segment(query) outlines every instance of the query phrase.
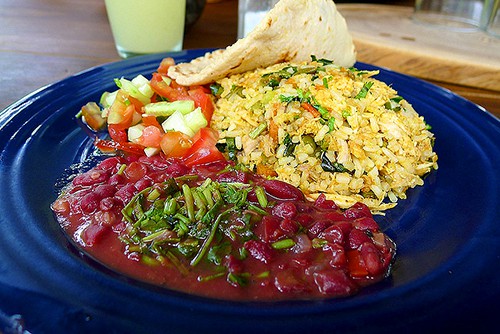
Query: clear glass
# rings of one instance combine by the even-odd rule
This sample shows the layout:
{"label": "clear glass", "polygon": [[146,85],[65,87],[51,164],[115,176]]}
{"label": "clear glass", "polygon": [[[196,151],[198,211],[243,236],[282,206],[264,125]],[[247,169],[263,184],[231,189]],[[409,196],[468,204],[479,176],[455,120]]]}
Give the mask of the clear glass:
{"label": "clear glass", "polygon": [[105,0],[106,8],[117,50],[121,57],[126,58],[138,55],[182,50],[185,20],[186,0]]}
{"label": "clear glass", "polygon": [[248,35],[255,27],[273,7],[279,0],[239,0],[238,19],[238,38],[242,38]]}
{"label": "clear glass", "polygon": [[472,31],[480,29],[481,25],[481,19],[485,2],[485,0],[416,0],[413,18],[416,22],[437,26],[453,30],[462,31]]}
{"label": "clear glass", "polygon": [[487,9],[485,15],[484,14],[485,20],[485,28],[486,32],[495,37],[500,38],[500,0],[487,0]]}

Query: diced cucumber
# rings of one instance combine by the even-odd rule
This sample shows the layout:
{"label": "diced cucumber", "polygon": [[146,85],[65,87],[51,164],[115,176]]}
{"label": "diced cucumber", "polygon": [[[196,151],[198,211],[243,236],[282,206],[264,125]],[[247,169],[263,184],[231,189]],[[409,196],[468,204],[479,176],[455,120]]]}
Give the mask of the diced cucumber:
{"label": "diced cucumber", "polygon": [[193,111],[189,113],[184,116],[186,124],[192,129],[194,133],[198,132],[201,128],[205,127],[209,124],[208,123],[199,106],[198,108],[197,108]]}
{"label": "diced cucumber", "polygon": [[130,81],[122,77],[121,79],[115,79],[117,86],[124,90],[126,92],[131,96],[137,99],[143,104],[145,105],[150,103],[150,97],[149,97],[145,95]]}
{"label": "diced cucumber", "polygon": [[146,127],[142,124],[139,124],[129,127],[127,132],[128,138],[129,141],[132,142],[136,143],[137,141],[142,135],[145,128]]}
{"label": "diced cucumber", "polygon": [[148,147],[144,148],[145,155],[148,157],[154,156],[160,152],[160,148],[152,147]]}
{"label": "diced cucumber", "polygon": [[164,82],[168,85],[170,85],[172,81],[172,79],[166,76],[162,76],[162,78],[163,82]]}
{"label": "diced cucumber", "polygon": [[132,82],[142,94],[149,98],[153,97],[154,92],[151,87],[149,83],[149,80],[142,75],[139,75],[132,79]]}
{"label": "diced cucumber", "polygon": [[176,110],[175,112],[162,123],[162,126],[165,131],[178,131],[183,133],[189,136],[190,137],[194,136],[195,132],[188,126],[185,120],[184,116],[180,111]]}
{"label": "diced cucumber", "polygon": [[104,108],[107,108],[111,106],[115,100],[118,91],[113,91],[115,92],[104,92],[101,96],[99,104]]}
{"label": "diced cucumber", "polygon": [[168,116],[172,115],[175,111],[179,111],[184,115],[190,113],[195,109],[195,105],[194,101],[190,100],[179,100],[171,102],[162,101],[145,105],[144,110],[146,114],[158,117],[161,116]]}

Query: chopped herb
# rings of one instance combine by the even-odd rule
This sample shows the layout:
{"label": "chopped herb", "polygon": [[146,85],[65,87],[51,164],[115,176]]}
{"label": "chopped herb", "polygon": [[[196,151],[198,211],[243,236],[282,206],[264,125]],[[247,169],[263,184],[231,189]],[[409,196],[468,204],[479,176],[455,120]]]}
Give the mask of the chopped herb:
{"label": "chopped herb", "polygon": [[229,273],[227,277],[227,281],[233,285],[241,286],[245,286],[248,285],[249,281],[249,278],[250,274],[248,273],[243,273],[239,274],[233,273]]}
{"label": "chopped herb", "polygon": [[296,144],[292,142],[292,140],[289,134],[287,133],[283,141],[283,145],[285,146],[284,155],[284,156],[288,156],[292,155],[295,148]]}
{"label": "chopped herb", "polygon": [[315,55],[311,55],[312,62],[313,61],[318,62],[324,65],[329,65],[333,64],[333,61],[332,60],[324,59],[325,58],[318,59]]}
{"label": "chopped herb", "polygon": [[262,75],[262,83],[266,86],[275,87],[279,86],[281,80],[289,78],[297,73],[297,67],[293,66],[287,66],[280,70],[280,71],[268,73]]}
{"label": "chopped herb", "polygon": [[222,86],[221,85],[217,83],[214,83],[210,85],[210,89],[213,96],[220,97],[222,94],[224,90]]}
{"label": "chopped herb", "polygon": [[221,265],[223,259],[226,255],[230,254],[232,249],[231,244],[231,243],[227,241],[220,244],[211,247],[207,254],[207,260],[208,260],[216,265]]}
{"label": "chopped herb", "polygon": [[389,100],[389,101],[384,104],[384,107],[388,110],[399,111],[401,110],[401,106],[400,103],[403,99],[402,97],[398,96],[395,97],[390,99]]}
{"label": "chopped herb", "polygon": [[327,156],[326,152],[322,152],[321,157],[321,166],[324,171],[333,173],[338,172],[349,172],[341,163],[335,162],[331,162]]}
{"label": "chopped herb", "polygon": [[231,89],[230,91],[226,97],[227,98],[232,97],[230,96],[236,95],[242,98],[245,98],[245,96],[243,93],[243,91],[244,87],[235,85],[232,85]]}
{"label": "chopped herb", "polygon": [[345,109],[342,111],[342,117],[345,119],[350,116],[351,116],[351,112],[349,110]]}
{"label": "chopped herb", "polygon": [[216,146],[219,151],[223,153],[227,152],[229,160],[236,161],[237,159],[237,151],[239,151],[236,146],[236,142],[234,137],[226,137],[225,139],[225,143],[217,143]]}

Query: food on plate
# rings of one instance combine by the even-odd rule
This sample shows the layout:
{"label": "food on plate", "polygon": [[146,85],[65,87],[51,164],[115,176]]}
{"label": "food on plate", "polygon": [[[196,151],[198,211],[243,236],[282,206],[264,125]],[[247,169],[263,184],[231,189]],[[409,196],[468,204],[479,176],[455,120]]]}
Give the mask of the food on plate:
{"label": "food on plate", "polygon": [[[92,168],[72,176],[51,207],[63,229],[85,252],[112,269],[143,281],[186,292],[220,299],[251,300],[307,299],[349,296],[389,275],[396,251],[395,243],[383,233],[371,214],[393,207],[409,188],[424,184],[422,177],[437,166],[437,157],[432,148],[434,138],[423,118],[391,87],[375,79],[376,71],[364,71],[351,67],[355,60],[354,48],[344,20],[330,0],[281,0],[250,35],[224,50],[216,51],[185,64],[176,64],[172,58],[165,58],[151,77],[116,78],[116,90],[103,93],[99,102],[87,102],[78,115],[99,150],[99,162]],[[287,29],[292,21],[296,29]]]}
{"label": "food on plate", "polygon": [[308,60],[312,53],[320,58],[332,59],[338,66],[351,67],[355,61],[355,48],[344,18],[337,10],[335,3],[331,0],[281,0],[275,6],[256,27],[249,35],[223,50],[217,50],[207,54],[188,63],[182,63],[170,68],[168,74],[180,84],[185,85],[193,85],[206,84],[227,76],[282,62],[299,62]]}
{"label": "food on plate", "polygon": [[217,87],[217,101],[211,124],[219,132],[222,142],[232,147],[232,159],[270,177],[274,177],[298,187],[308,196],[314,198],[323,193],[342,207],[349,207],[358,202],[364,202],[371,210],[382,211],[395,206],[398,198],[406,198],[405,190],[423,184],[423,177],[437,167],[437,156],[433,149],[434,137],[424,120],[403,97],[399,96],[393,88],[375,78],[378,71],[363,71],[352,68],[339,67],[328,60],[312,57],[313,61],[298,63],[282,63],[221,79],[211,86]]}
{"label": "food on plate", "polygon": [[344,211],[321,195],[315,202],[307,201],[298,189],[284,182],[264,178],[253,173],[243,166],[225,161],[189,166],[177,158],[166,159],[159,155],[150,157],[133,155],[125,157],[117,156],[106,159],[90,170],[75,177],[52,206],[59,221],[66,231],[89,254],[112,268],[137,279],[186,292],[220,299],[251,300],[308,299],[331,297],[343,297],[353,295],[362,287],[380,281],[388,275],[395,255],[395,246],[391,239],[381,232],[367,207],[360,203]]}
{"label": "food on plate", "polygon": [[[303,299],[347,296],[357,293],[360,288],[388,277],[395,254],[395,244],[380,229],[367,206],[360,202],[343,211],[324,195],[319,195],[314,201],[308,200],[298,188],[263,173],[258,174],[244,165],[235,162],[237,144],[226,137],[219,142],[219,133],[214,128],[215,106],[212,101],[221,92],[222,86],[181,86],[167,76],[168,68],[173,65],[173,59],[165,58],[149,80],[140,75],[130,80],[124,78],[116,79],[117,90],[103,94],[99,105],[91,102],[83,106],[79,116],[92,129],[96,147],[104,153],[113,155],[88,171],[75,175],[68,183],[52,206],[57,219],[68,235],[92,256],[111,268],[140,280],[183,291],[217,298],[247,300]],[[98,132],[106,129],[110,138],[102,139]]]}

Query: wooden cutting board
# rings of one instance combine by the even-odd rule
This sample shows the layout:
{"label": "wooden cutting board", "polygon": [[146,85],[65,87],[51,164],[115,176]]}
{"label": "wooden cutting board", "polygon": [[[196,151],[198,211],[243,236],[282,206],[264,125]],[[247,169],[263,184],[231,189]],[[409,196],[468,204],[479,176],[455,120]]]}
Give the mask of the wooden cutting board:
{"label": "wooden cutting board", "polygon": [[492,37],[482,31],[468,32],[458,32],[439,27],[423,25],[412,20],[413,8],[409,7],[382,5],[358,4],[338,4],[338,9],[345,18],[349,29],[353,37],[357,52],[357,60],[421,78],[426,79],[492,90],[500,92],[500,39]]}

